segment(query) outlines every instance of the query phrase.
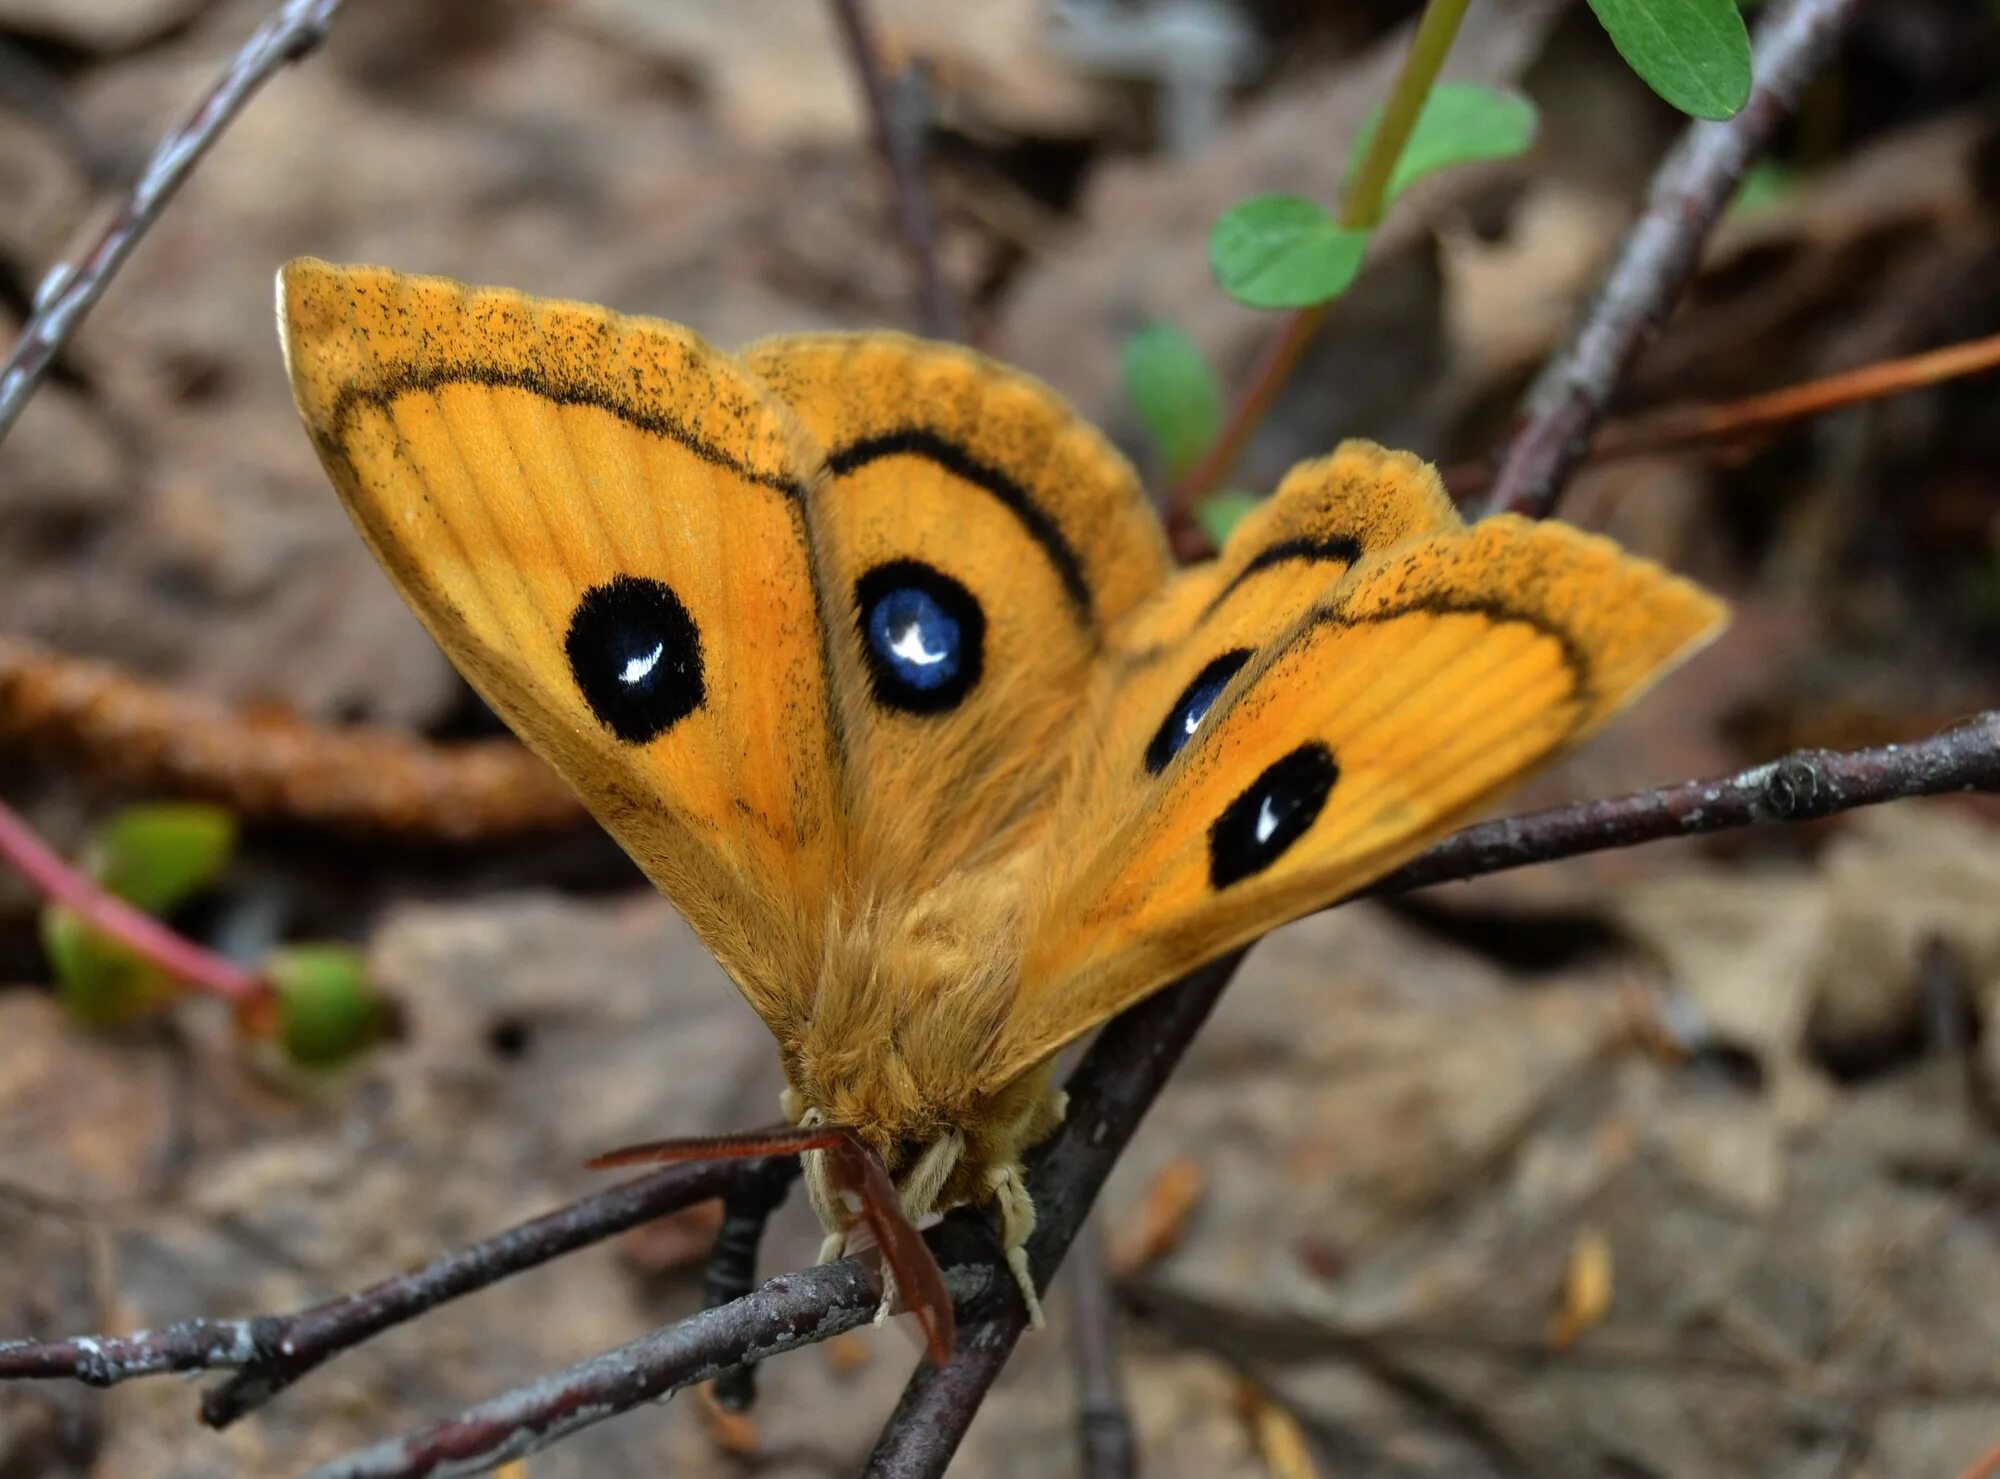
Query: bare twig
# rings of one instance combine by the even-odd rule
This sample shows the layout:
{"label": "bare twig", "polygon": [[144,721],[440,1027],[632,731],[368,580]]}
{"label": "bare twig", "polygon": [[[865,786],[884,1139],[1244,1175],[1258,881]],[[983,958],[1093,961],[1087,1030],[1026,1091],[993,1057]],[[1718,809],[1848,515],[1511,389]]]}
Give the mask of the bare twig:
{"label": "bare twig", "polygon": [[1917,742],[1851,751],[1802,750],[1732,776],[1688,782],[1474,825],[1455,833],[1363,891],[1364,895],[1390,894],[1597,851],[1772,822],[1801,822],[1899,799],[1966,791],[2000,792],[2000,710],[1994,710]]}
{"label": "bare twig", "polygon": [[795,1159],[761,1161],[692,1163],[668,1168],[625,1182],[366,1289],[290,1315],[187,1322],[149,1333],[0,1343],[0,1379],[72,1378],[98,1387],[168,1371],[233,1370],[239,1374],[204,1397],[203,1416],[212,1426],[226,1426],[331,1357],[443,1303],[696,1202],[753,1186],[787,1187],[798,1169]]}
{"label": "bare twig", "polygon": [[1114,1302],[1099,1214],[1092,1214],[1072,1249],[1067,1266],[1071,1303],[1082,1471],[1086,1479],[1132,1479],[1137,1471],[1136,1438],[1119,1374]]}
{"label": "bare twig", "polygon": [[1753,92],[1744,107],[1728,121],[1692,123],[1653,178],[1645,208],[1586,310],[1570,343],[1544,367],[1527,397],[1527,423],[1512,441],[1492,485],[1484,510],[1547,515],[1582,455],[1626,370],[1664,321],[1698,266],[1701,247],[1751,164],[1758,158],[1859,9],[1863,0],[1782,0],[1758,28]]}
{"label": "bare twig", "polygon": [[788,1157],[761,1161],[693,1163],[669,1167],[586,1198],[367,1289],[280,1319],[270,1350],[203,1397],[202,1417],[210,1426],[223,1427],[256,1408],[331,1357],[446,1302],[650,1220],[712,1197],[763,1187],[778,1197],[797,1174],[797,1160]]}
{"label": "bare twig", "polygon": [[279,68],[306,55],[321,42],[344,0],[287,0],[246,42],[200,104],[156,148],[135,186],[80,261],[60,265],[45,279],[34,311],[0,373],[0,440],[6,436],[38,384],[63,351],[83,317],[205,153],[256,92]]}
{"label": "bare twig", "polygon": [[[756,1285],[756,1260],[769,1219],[784,1200],[794,1177],[776,1174],[745,1180],[724,1196],[724,1215],[714,1239],[704,1280],[703,1308],[718,1308],[752,1293]],[[756,1364],[747,1362],[716,1378],[713,1391],[716,1401],[727,1411],[744,1412],[754,1403]],[[797,1171],[799,1162],[789,1157],[768,1164]]]}
{"label": "bare twig", "polygon": [[[1810,418],[2000,368],[2000,334],[1874,363],[1773,390],[1723,402],[1676,405],[1607,423],[1586,455],[1590,464],[1699,447],[1745,442]],[[1445,469],[1442,477],[1455,498],[1463,500],[1493,485],[1494,467],[1482,460]]]}
{"label": "bare twig", "polygon": [[914,279],[919,324],[926,336],[962,341],[965,328],[956,298],[943,276],[939,260],[934,219],[923,175],[921,112],[910,105],[921,82],[912,74],[892,84],[883,74],[877,40],[865,0],[832,0],[832,7],[846,50],[864,95],[874,143],[891,177],[899,239]]}

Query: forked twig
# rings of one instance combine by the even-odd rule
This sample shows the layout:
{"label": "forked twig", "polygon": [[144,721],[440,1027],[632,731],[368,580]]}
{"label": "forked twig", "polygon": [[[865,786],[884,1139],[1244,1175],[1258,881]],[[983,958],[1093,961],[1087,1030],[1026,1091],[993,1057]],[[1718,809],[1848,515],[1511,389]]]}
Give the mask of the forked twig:
{"label": "forked twig", "polygon": [[0,370],[0,439],[4,439],[39,383],[63,351],[82,319],[198,162],[255,93],[280,68],[305,56],[321,42],[345,0],[286,0],[238,51],[202,101],[155,149],[135,185],[80,260],[59,265],[43,280],[35,309]]}
{"label": "forked twig", "polygon": [[1692,123],[1655,173],[1644,209],[1584,312],[1571,341],[1542,369],[1526,399],[1526,423],[1511,441],[1491,486],[1483,512],[1550,513],[1631,363],[1656,333],[1698,267],[1701,248],[1750,166],[1761,155],[1808,81],[1818,73],[1863,0],[1785,0],[1773,6],[1757,32],[1754,88],[1743,109],[1725,121]]}

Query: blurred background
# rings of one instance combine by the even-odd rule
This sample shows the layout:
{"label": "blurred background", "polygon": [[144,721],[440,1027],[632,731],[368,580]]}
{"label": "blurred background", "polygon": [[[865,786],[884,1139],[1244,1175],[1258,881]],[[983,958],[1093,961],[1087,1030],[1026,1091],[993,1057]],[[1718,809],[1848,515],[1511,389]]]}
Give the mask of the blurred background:
{"label": "blurred background", "polygon": [[[2000,1032],[2000,844],[1993,807],[1954,800],[1592,858],[1305,920],[1260,946],[1128,1154],[1103,1203],[1132,1413],[1149,1475],[1948,1476],[2000,1436]],[[272,272],[298,253],[452,276],[678,319],[725,346],[777,331],[915,324],[884,176],[828,8],[812,0],[350,0],[325,46],[258,96],[148,237],[0,451],[0,632],[203,696],[455,740],[500,733],[355,540],[292,411],[271,319]],[[264,819],[176,924],[218,948],[253,955],[279,936],[351,940],[400,1009],[399,1037],[340,1074],[301,1077],[259,1057],[205,1004],[94,1032],[58,1005],[27,886],[0,878],[0,1338],[289,1309],[352,1288],[586,1191],[583,1157],[631,1139],[768,1123],[780,1082],[768,1035],[670,910],[588,826],[471,846]],[[1236,386],[1274,326],[1213,286],[1207,232],[1228,205],[1264,190],[1335,200],[1355,128],[1386,92],[1417,7],[1402,0],[982,0],[976,8],[876,0],[884,59],[921,115],[943,264],[979,346],[1049,379],[1163,483],[1120,380],[1120,346],[1149,322],[1177,325]],[[1992,701],[2000,668],[2000,425],[1992,379],[1970,378],[1799,424],[1761,441],[1587,466],[1562,513],[1711,584],[1734,604],[1731,631],[1603,738],[1518,798],[1534,805],[1737,768],[1797,747],[1914,739]],[[1621,392],[1620,413],[1735,398],[2000,329],[2000,10],[1960,0],[1869,7],[1714,236],[1695,287]],[[1251,490],[1349,434],[1413,448],[1475,484],[1535,369],[1564,336],[1683,121],[1630,74],[1581,3],[1475,0],[1446,71],[1530,94],[1543,120],[1530,154],[1440,174],[1409,193],[1236,471]],[[712,1215],[696,1210],[447,1308],[347,1356],[223,1435],[201,1428],[185,1384],[0,1389],[0,1477],[283,1474],[624,1340],[695,1308]],[[259,0],[0,0],[0,331],[269,11]],[[531,1475],[842,1475],[868,1450],[916,1354],[898,1334],[866,1330],[773,1364],[749,1419],[721,1420],[691,1395],[592,1430],[529,1463]],[[1062,1290],[977,1421],[956,1474],[1075,1473],[1072,1371]],[[0,794],[69,850],[129,793],[73,756],[0,743]],[[795,1197],[765,1247],[770,1272],[812,1261],[818,1233]]]}

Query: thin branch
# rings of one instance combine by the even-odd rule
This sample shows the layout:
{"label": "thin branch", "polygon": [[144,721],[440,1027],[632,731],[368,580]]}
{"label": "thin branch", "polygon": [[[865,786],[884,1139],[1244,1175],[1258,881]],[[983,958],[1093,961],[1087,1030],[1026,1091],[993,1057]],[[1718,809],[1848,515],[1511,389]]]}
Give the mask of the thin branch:
{"label": "thin branch", "polygon": [[[774,1175],[746,1179],[724,1196],[724,1214],[710,1253],[703,1287],[703,1308],[713,1310],[750,1294],[756,1287],[756,1261],[769,1218],[784,1201],[794,1176]],[[727,1411],[744,1412],[754,1404],[756,1365],[747,1362],[716,1378],[713,1397]],[[795,1158],[788,1157],[770,1164],[796,1173],[800,1165]]]}
{"label": "thin branch", "polygon": [[82,319],[201,158],[262,85],[281,67],[304,57],[320,43],[345,0],[287,0],[243,45],[201,103],[158,145],[134,187],[80,261],[61,264],[43,281],[36,307],[0,373],[0,440],[5,438],[37,386],[66,347]]}
{"label": "thin branch", "polygon": [[[2000,368],[2000,334],[1869,364],[1769,391],[1722,402],[1670,406],[1606,424],[1584,459],[1590,464],[1744,440],[1790,426],[1802,420]],[[1461,500],[1492,486],[1494,466],[1484,461],[1444,469],[1446,487]]]}
{"label": "thin branch", "polygon": [[923,116],[916,104],[922,82],[910,67],[894,85],[884,76],[867,0],[831,0],[841,37],[865,99],[875,148],[887,167],[892,185],[899,240],[913,277],[919,324],[926,335],[937,339],[963,340],[964,326],[956,298],[943,276],[939,260],[934,219],[924,179],[922,151]]}
{"label": "thin branch", "polygon": [[46,898],[69,909],[97,932],[112,939],[183,984],[246,1008],[270,996],[270,987],[254,973],[184,937],[154,917],[104,890],[90,877],[67,862],[43,841],[12,807],[0,801],[0,859],[11,864]]}
{"label": "thin branch", "polygon": [[1701,248],[1751,165],[1762,154],[1808,81],[1820,70],[1863,0],[1780,0],[1758,28],[1754,86],[1745,107],[1727,121],[1692,123],[1654,176],[1645,208],[1593,298],[1569,344],[1546,365],[1528,394],[1526,423],[1512,439],[1483,509],[1545,516],[1554,506],[1632,361],[1657,332],[1698,267]]}
{"label": "thin branch", "polygon": [[1070,1287],[1081,1463],[1085,1479],[1133,1479],[1137,1472],[1137,1449],[1133,1425],[1120,1378],[1112,1284],[1106,1260],[1100,1213],[1091,1216],[1072,1248],[1066,1271]]}
{"label": "thin branch", "polygon": [[1995,710],[1913,743],[1850,751],[1805,749],[1731,776],[1693,781],[1476,824],[1453,834],[1363,891],[1363,896],[1396,893],[1598,851],[1773,822],[1801,822],[1895,800],[1956,792],[2000,792],[2000,710]]}
{"label": "thin branch", "polygon": [[607,1189],[365,1289],[289,1315],[185,1322],[156,1331],[41,1341],[19,1340],[0,1343],[0,1380],[71,1378],[99,1387],[169,1371],[234,1370],[238,1375],[205,1395],[203,1419],[218,1428],[242,1416],[333,1356],[424,1312],[558,1257],[694,1203],[756,1185],[788,1186],[798,1172],[795,1158],[753,1162],[707,1162],[670,1167]]}
{"label": "thin branch", "polygon": [[361,1291],[278,1319],[274,1342],[234,1377],[203,1395],[202,1418],[212,1427],[226,1427],[335,1355],[430,1310],[557,1257],[604,1240],[627,1229],[714,1196],[767,1187],[778,1197],[798,1173],[795,1157],[759,1161],[711,1162],[672,1166],[601,1192]]}

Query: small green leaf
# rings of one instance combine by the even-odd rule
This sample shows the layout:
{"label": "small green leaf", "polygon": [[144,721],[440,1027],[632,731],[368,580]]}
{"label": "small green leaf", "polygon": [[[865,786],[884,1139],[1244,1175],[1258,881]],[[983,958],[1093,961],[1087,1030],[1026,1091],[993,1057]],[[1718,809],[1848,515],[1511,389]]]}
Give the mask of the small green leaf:
{"label": "small green leaf", "polygon": [[1368,232],[1340,227],[1316,202],[1295,195],[1268,195],[1248,199],[1230,208],[1218,221],[1210,237],[1210,261],[1222,289],[1239,302],[1254,308],[1301,308],[1329,301],[1345,290],[1357,275],[1366,251]]}
{"label": "small green leaf", "polygon": [[214,881],[228,862],[236,841],[236,821],[227,810],[188,802],[129,807],[114,815],[94,837],[87,854],[88,870],[107,891],[149,913],[165,914]]}
{"label": "small green leaf", "polygon": [[1241,519],[1264,500],[1257,495],[1240,490],[1220,490],[1201,499],[1194,508],[1195,519],[1217,548],[1223,546]]}
{"label": "small green leaf", "polygon": [[1768,209],[1783,199],[1797,183],[1797,172],[1790,167],[1776,161],[1764,160],[1753,166],[1744,176],[1731,203],[1731,210],[1747,216]]}
{"label": "small green leaf", "polygon": [[59,998],[78,1019],[93,1027],[108,1028],[125,1024],[142,1017],[173,996],[177,988],[169,976],[116,941],[91,928],[80,916],[63,906],[51,905],[42,911],[39,925],[43,947],[51,965]]}
{"label": "small green leaf", "polygon": [[[1534,139],[1538,120],[1534,105],[1524,96],[1472,83],[1445,83],[1437,85],[1426,99],[1415,126],[1393,170],[1382,203],[1384,208],[1419,178],[1457,164],[1512,158],[1526,151]],[[1360,171],[1380,121],[1379,107],[1361,128],[1351,152],[1347,176],[1349,189]]]}
{"label": "small green leaf", "polygon": [[1714,120],[1730,117],[1747,102],[1752,84],[1752,56],[1747,30],[1734,0],[1589,0],[1592,9],[1624,59],[1658,95],[1675,107],[1696,117]]}
{"label": "small green leaf", "polygon": [[1218,433],[1224,413],[1221,387],[1202,352],[1180,331],[1165,323],[1151,323],[1130,337],[1121,348],[1121,363],[1126,389],[1170,477],[1177,478],[1198,460]]}
{"label": "small green leaf", "polygon": [[278,1040],[292,1062],[309,1067],[337,1066],[368,1048],[382,1037],[388,1020],[384,1005],[368,981],[362,953],[350,946],[326,943],[293,945],[277,951],[266,961],[266,975],[278,997]]}

